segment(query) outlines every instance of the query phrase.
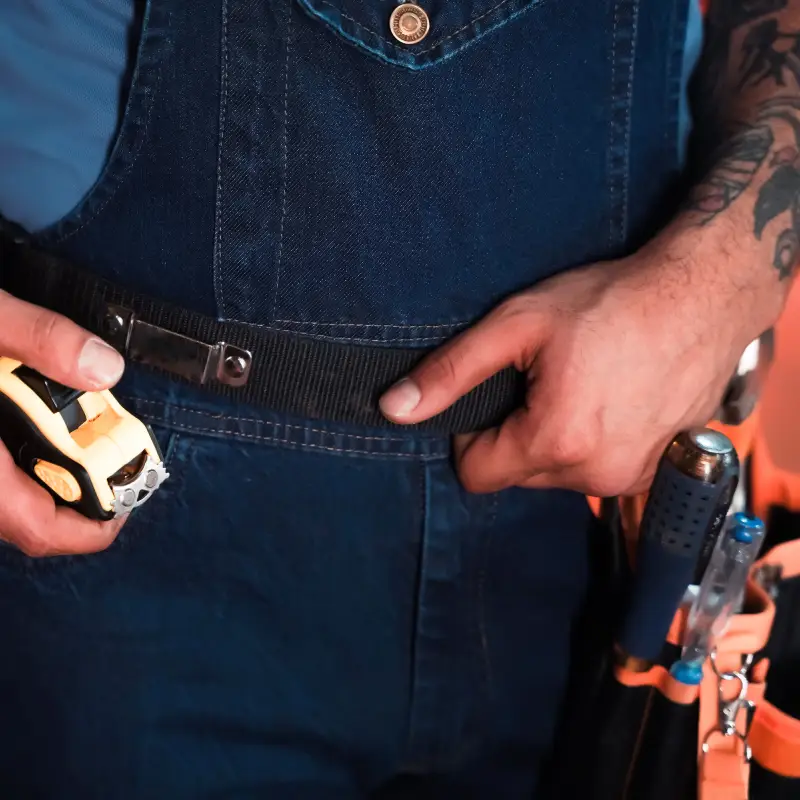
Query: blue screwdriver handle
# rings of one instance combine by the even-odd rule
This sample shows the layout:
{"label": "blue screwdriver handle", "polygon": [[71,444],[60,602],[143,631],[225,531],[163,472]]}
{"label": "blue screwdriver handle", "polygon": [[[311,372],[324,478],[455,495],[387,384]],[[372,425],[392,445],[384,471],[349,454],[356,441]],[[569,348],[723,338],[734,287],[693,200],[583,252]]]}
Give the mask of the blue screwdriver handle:
{"label": "blue screwdriver handle", "polygon": [[644,511],[640,529],[635,572],[627,613],[617,642],[625,654],[650,662],[658,660],[673,619],[685,592],[694,577],[699,557],[712,525],[719,520],[720,505],[730,494],[730,480],[712,484],[686,474],[666,458],[662,458]]}

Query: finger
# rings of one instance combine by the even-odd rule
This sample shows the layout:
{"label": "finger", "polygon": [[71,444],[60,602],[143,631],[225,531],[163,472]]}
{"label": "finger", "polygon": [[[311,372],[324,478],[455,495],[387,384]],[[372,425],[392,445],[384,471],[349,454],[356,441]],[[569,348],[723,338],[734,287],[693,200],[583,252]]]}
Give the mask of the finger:
{"label": "finger", "polygon": [[20,300],[0,290],[0,318],[4,322],[0,328],[0,354],[20,362],[65,385],[84,390],[96,390],[113,386],[121,377],[124,367],[124,360],[113,348],[62,316]]}
{"label": "finger", "polygon": [[604,496],[592,490],[590,482],[585,480],[579,473],[573,470],[546,472],[539,473],[525,480],[519,484],[522,488],[533,489],[563,489],[575,491],[592,496]]}
{"label": "finger", "polygon": [[572,488],[569,475],[559,472],[543,472],[537,474],[522,481],[519,486],[523,488],[534,489],[548,489],[552,488],[565,489]]}
{"label": "finger", "polygon": [[537,437],[531,433],[532,420],[528,409],[520,409],[510,415],[501,426],[476,435],[464,445],[462,450],[456,452],[457,470],[462,483],[468,491],[479,493],[495,492],[522,483],[538,472],[543,471],[547,462],[545,458],[537,459],[536,450]]}
{"label": "finger", "polygon": [[51,495],[17,467],[6,449],[0,445],[0,479],[4,488],[3,493],[4,500],[0,508],[0,537],[16,546],[28,555],[39,557],[44,556],[98,552],[108,547],[115,539],[125,520],[121,518],[106,522],[90,521],[72,509],[57,507]]}
{"label": "finger", "polygon": [[544,318],[531,312],[521,313],[504,309],[490,315],[475,326],[434,352],[381,398],[380,405],[384,414],[393,421],[409,424],[425,420],[443,411],[475,387],[506,367],[516,365],[521,371],[530,363],[543,335]]}
{"label": "finger", "polygon": [[630,469],[633,458],[624,453],[615,462],[605,460],[599,465],[592,459],[573,467],[539,473],[528,478],[520,484],[523,488],[538,489],[558,488],[570,490],[597,497],[635,496],[648,490],[652,483],[657,465],[650,458],[644,467]]}
{"label": "finger", "polygon": [[593,477],[583,468],[572,468],[559,471],[545,472],[536,474],[519,484],[522,488],[535,489],[563,489],[577,492],[594,497],[611,497],[624,494],[636,494],[631,491],[630,484],[617,481],[611,476],[607,478],[603,477]]}

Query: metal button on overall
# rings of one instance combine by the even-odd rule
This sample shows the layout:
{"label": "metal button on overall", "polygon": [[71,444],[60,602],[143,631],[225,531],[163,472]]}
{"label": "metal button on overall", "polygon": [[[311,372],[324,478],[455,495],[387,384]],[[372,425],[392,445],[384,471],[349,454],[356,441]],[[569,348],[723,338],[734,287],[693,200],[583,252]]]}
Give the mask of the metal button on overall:
{"label": "metal button on overall", "polygon": [[399,41],[406,44],[415,44],[424,39],[429,30],[429,20],[425,11],[415,4],[410,4],[399,5],[392,13],[390,19],[390,29],[394,37]]}

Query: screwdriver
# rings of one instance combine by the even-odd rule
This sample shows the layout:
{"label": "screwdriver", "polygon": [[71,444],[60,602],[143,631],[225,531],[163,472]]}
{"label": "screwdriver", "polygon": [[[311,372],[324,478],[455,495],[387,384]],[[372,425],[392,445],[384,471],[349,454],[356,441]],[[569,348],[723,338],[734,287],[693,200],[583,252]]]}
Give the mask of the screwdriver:
{"label": "screwdriver", "polygon": [[626,667],[639,671],[647,670],[659,657],[674,616],[689,585],[699,582],[708,564],[727,515],[739,478],[739,461],[733,445],[724,434],[709,428],[699,428],[682,432],[671,442],[662,455],[642,517],[638,541],[636,565],[627,607],[617,639],[617,654]]}
{"label": "screwdriver", "polygon": [[738,610],[744,592],[749,570],[756,558],[765,532],[764,523],[759,519],[743,513],[738,513],[733,516],[730,527],[720,537],[700,586],[698,594],[689,612],[681,657],[670,670],[673,677],[685,684],[696,685],[702,680],[704,663],[716,639],[724,634],[734,613]]}

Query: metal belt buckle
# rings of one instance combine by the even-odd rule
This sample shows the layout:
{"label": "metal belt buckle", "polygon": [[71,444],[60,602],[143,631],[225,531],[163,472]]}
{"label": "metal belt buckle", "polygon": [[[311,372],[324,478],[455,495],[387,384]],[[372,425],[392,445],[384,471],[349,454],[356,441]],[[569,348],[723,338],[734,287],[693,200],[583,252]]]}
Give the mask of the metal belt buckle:
{"label": "metal belt buckle", "polygon": [[132,310],[113,304],[107,304],[103,323],[105,339],[132,362],[155,367],[202,385],[213,382],[221,383],[235,388],[245,385],[249,379],[253,355],[248,351],[221,341],[211,345],[140,320]]}

